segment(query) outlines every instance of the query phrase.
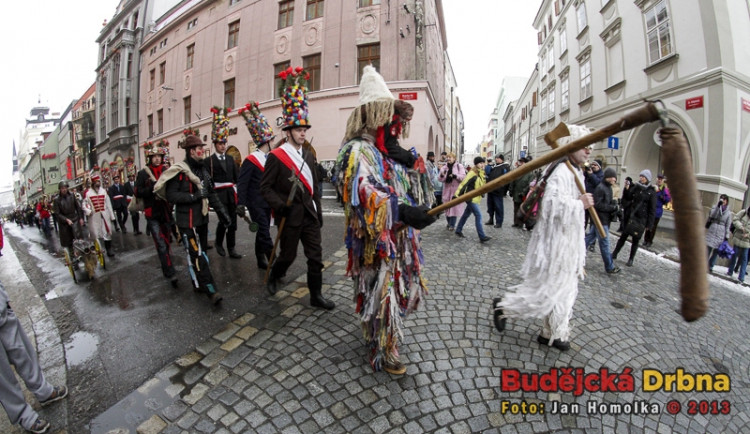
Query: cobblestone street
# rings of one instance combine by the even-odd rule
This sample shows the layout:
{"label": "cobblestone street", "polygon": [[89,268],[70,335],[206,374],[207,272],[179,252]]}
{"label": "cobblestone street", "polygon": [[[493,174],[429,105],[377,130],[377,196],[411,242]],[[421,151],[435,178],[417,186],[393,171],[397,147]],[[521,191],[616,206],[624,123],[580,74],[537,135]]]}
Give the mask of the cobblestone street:
{"label": "cobblestone street", "polygon": [[[750,355],[747,316],[750,306],[747,289],[734,282],[709,275],[712,294],[708,315],[694,323],[684,323],[678,312],[678,264],[652,252],[662,250],[674,256],[670,242],[656,242],[651,251],[640,250],[634,264],[615,276],[606,275],[598,252],[587,254],[587,278],[581,284],[572,322],[571,350],[563,353],[535,342],[542,321],[511,321],[503,335],[493,329],[490,308],[491,299],[519,280],[518,272],[530,233],[510,227],[508,216],[504,228],[487,230],[494,240],[480,245],[470,222],[463,240],[445,229],[444,218],[422,232],[430,297],[420,310],[407,318],[402,357],[409,369],[403,377],[371,372],[351,298],[351,282],[345,277],[346,251],[342,248],[326,263],[324,293],[338,304],[332,313],[308,307],[303,276],[275,296],[284,313],[262,327],[251,311],[227,325],[224,330],[163,369],[157,376],[92,422],[92,432],[180,433],[275,432],[537,432],[582,430],[596,432],[747,432],[750,414],[748,410]],[[631,368],[635,379],[633,392],[584,392],[578,396],[565,392],[509,392],[501,389],[502,369],[516,369],[523,373],[549,373],[550,369],[571,367],[598,374],[603,367],[616,374]],[[644,391],[643,369],[675,374],[679,367],[689,374],[729,374],[731,392],[677,391],[677,386]],[[598,404],[656,404],[656,414],[591,414],[588,401]],[[536,404],[537,414],[513,414],[505,404]],[[580,414],[551,414],[556,403],[580,405]],[[721,414],[721,405],[729,405],[728,414]],[[703,407],[689,401],[709,401]]]}

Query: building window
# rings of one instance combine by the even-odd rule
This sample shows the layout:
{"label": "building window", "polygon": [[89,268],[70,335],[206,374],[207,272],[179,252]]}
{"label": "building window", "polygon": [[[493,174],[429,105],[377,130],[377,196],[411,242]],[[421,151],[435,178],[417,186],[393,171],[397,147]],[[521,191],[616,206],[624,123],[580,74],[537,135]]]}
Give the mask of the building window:
{"label": "building window", "polygon": [[187,30],[191,30],[193,28],[197,26],[197,22],[198,20],[199,19],[195,18],[194,19],[188,22],[187,26]]}
{"label": "building window", "polygon": [[554,58],[554,53],[553,44],[550,44],[550,46],[546,54],[547,55],[547,59],[546,64],[548,70],[549,70],[553,69],[555,65]]}
{"label": "building window", "polygon": [[287,69],[290,65],[290,61],[287,61],[274,65],[274,95],[277,97],[281,97],[281,93],[282,79],[278,77],[279,73]]}
{"label": "building window", "polygon": [[566,38],[567,38],[566,32],[566,28],[563,26],[560,30],[559,34],[560,46],[560,50],[561,56],[567,49],[567,42]]}
{"label": "building window", "polygon": [[306,20],[311,20],[317,18],[323,17],[324,0],[307,0],[307,5]]}
{"label": "building window", "polygon": [[134,31],[137,27],[137,24],[139,15],[138,11],[136,11],[133,16],[132,23],[132,28]]}
{"label": "building window", "polygon": [[154,135],[154,126],[153,115],[148,115],[147,117],[148,127],[149,137],[153,137]]}
{"label": "building window", "polygon": [[159,84],[162,85],[165,83],[166,69],[166,62],[162,62],[159,67]]}
{"label": "building window", "polygon": [[159,48],[163,48],[167,46],[167,38],[166,38],[160,42],[159,47]]}
{"label": "building window", "polygon": [[125,101],[125,125],[128,126],[130,125],[130,114],[131,98],[127,97]]}
{"label": "building window", "polygon": [[112,127],[116,129],[119,125],[118,114],[118,102],[114,97],[111,103],[111,119]]}
{"label": "building window", "polygon": [[366,65],[370,64],[374,67],[379,71],[380,51],[380,46],[377,42],[376,44],[372,44],[364,45],[358,47],[358,69],[357,82],[359,82],[362,75],[363,69]]}
{"label": "building window", "polygon": [[379,5],[381,3],[380,0],[359,0],[359,7],[363,7],[375,5]]}
{"label": "building window", "polygon": [[238,44],[239,37],[240,21],[238,20],[229,24],[228,31],[228,38],[227,49],[235,48]]}
{"label": "building window", "polygon": [[154,90],[155,86],[155,69],[151,69],[149,73],[149,81],[150,85],[149,86],[149,90]]}
{"label": "building window", "polygon": [[582,101],[592,96],[591,73],[590,59],[585,59],[580,65],[580,100]]}
{"label": "building window", "polygon": [[540,116],[540,122],[545,122],[547,119],[547,107],[548,109],[547,100],[547,94],[545,93],[541,95]]}
{"label": "building window", "polygon": [[192,44],[187,47],[186,52],[186,70],[189,70],[193,68],[194,62],[195,48],[195,44]]}
{"label": "building window", "polygon": [[133,53],[128,53],[127,60],[127,65],[126,76],[128,79],[132,78],[132,69],[133,57]]}
{"label": "building window", "polygon": [[157,111],[157,130],[158,134],[162,134],[163,132],[163,109],[161,109]]}
{"label": "building window", "polygon": [[549,119],[554,119],[555,115],[555,93],[554,89],[550,89],[548,93],[548,113]]}
{"label": "building window", "polygon": [[242,0],[229,0],[229,6],[232,6],[240,2]]}
{"label": "building window", "polygon": [[235,94],[235,79],[233,78],[224,82],[224,106],[230,108],[234,108]]}
{"label": "building window", "polygon": [[278,30],[292,25],[293,21],[294,4],[294,0],[284,0],[279,3]]}
{"label": "building window", "polygon": [[569,109],[569,77],[565,76],[561,81],[561,113]]}
{"label": "building window", "polygon": [[308,81],[308,89],[311,91],[315,91],[320,90],[321,70],[321,54],[317,54],[311,56],[303,57],[303,66],[310,75],[310,79]]}
{"label": "building window", "polygon": [[587,18],[585,6],[585,2],[581,2],[576,9],[576,13],[578,29],[578,33],[580,33],[586,28],[587,24]]}
{"label": "building window", "polygon": [[666,5],[666,1],[662,0],[645,12],[645,16],[647,31],[647,35],[649,50],[649,58],[651,64],[673,53],[669,15]]}
{"label": "building window", "polygon": [[184,123],[186,124],[190,124],[191,120],[192,105],[191,96],[186,96],[188,97],[183,98],[184,112]]}

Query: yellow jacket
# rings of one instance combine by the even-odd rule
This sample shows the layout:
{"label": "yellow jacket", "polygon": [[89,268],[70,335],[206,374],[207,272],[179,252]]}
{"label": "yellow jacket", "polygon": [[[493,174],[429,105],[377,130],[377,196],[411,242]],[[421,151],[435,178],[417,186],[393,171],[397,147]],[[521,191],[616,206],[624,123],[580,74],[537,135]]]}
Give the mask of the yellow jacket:
{"label": "yellow jacket", "polygon": [[[481,169],[477,170],[475,166],[468,173],[464,179],[460,184],[454,197],[460,196],[462,191],[465,184],[470,183],[474,183],[474,187],[467,191],[475,190],[481,187],[486,183],[485,176],[485,171]],[[472,203],[478,204],[481,202],[482,196],[478,195],[472,199]]]}

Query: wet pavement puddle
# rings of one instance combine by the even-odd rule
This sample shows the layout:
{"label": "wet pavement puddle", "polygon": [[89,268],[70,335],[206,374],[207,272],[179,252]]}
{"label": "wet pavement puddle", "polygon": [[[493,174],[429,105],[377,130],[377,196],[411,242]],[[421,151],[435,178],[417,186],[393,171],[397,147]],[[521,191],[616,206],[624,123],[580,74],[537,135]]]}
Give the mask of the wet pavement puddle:
{"label": "wet pavement puddle", "polygon": [[69,367],[77,366],[84,363],[93,357],[97,352],[99,341],[98,337],[90,333],[84,332],[76,332],[70,336],[70,341],[65,344],[65,350],[67,363]]}

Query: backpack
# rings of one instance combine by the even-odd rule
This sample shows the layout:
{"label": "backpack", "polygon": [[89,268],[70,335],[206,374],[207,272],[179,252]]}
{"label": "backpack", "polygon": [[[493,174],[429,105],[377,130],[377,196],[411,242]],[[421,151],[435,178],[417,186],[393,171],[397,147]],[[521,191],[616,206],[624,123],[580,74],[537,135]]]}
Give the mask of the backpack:
{"label": "backpack", "polygon": [[544,195],[545,190],[548,178],[554,170],[559,164],[567,159],[566,156],[550,165],[545,172],[543,176],[537,175],[537,178],[531,183],[535,183],[534,187],[530,188],[516,215],[516,218],[526,225],[533,225],[536,221],[539,212],[541,207],[541,201]]}
{"label": "backpack", "polygon": [[475,189],[476,181],[479,175],[477,173],[476,176],[475,176],[470,179],[463,185],[459,191],[456,196],[461,196],[474,190]]}

